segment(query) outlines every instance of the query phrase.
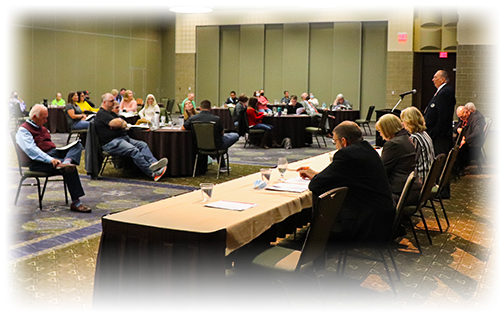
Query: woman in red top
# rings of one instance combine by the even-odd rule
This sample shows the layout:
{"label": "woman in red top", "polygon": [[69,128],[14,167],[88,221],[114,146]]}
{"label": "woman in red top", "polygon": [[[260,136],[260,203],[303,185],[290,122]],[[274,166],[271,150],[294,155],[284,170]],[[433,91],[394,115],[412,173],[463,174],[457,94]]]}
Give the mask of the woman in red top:
{"label": "woman in red top", "polygon": [[272,114],[272,110],[267,107],[268,102],[269,103],[267,99],[264,95],[264,90],[261,90],[260,93],[258,89],[254,92],[254,96],[257,100],[257,111],[267,113]]}
{"label": "woman in red top", "polygon": [[269,148],[266,144],[271,141],[273,147],[280,147],[276,142],[274,138],[273,131],[274,127],[271,125],[262,123],[262,119],[267,114],[258,111],[258,101],[256,97],[251,97],[248,102],[247,113],[248,123],[250,129],[261,129],[266,131],[262,139],[260,147],[265,149]]}

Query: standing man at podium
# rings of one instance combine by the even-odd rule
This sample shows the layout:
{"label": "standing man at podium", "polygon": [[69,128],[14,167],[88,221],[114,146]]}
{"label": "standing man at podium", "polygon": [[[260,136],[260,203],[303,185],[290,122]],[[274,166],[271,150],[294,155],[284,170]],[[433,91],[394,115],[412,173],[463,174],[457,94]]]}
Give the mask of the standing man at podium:
{"label": "standing man at podium", "polygon": [[[449,84],[448,86],[449,78],[448,73],[443,70],[438,70],[433,77],[432,81],[437,90],[424,112],[425,123],[427,127],[427,131],[433,142],[435,154],[436,156],[442,153],[447,155],[453,146],[452,125],[453,121],[454,109],[456,102],[454,89]],[[449,198],[449,185],[443,191],[441,195],[442,198]]]}

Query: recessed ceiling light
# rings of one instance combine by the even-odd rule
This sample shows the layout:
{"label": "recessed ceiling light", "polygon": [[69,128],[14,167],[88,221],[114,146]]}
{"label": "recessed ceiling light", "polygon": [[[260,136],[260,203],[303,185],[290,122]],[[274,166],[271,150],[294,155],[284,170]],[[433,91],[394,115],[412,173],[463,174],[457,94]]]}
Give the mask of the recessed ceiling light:
{"label": "recessed ceiling light", "polygon": [[171,7],[169,10],[173,12],[180,13],[209,13],[213,11],[214,10],[210,7],[194,6],[174,6],[176,7]]}

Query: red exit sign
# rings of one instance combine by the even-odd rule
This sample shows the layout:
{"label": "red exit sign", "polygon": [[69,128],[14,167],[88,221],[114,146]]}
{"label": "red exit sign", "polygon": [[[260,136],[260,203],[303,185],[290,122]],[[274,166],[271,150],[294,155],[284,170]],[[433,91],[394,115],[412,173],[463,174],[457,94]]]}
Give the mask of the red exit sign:
{"label": "red exit sign", "polygon": [[448,53],[446,52],[440,52],[439,54],[439,58],[448,58]]}

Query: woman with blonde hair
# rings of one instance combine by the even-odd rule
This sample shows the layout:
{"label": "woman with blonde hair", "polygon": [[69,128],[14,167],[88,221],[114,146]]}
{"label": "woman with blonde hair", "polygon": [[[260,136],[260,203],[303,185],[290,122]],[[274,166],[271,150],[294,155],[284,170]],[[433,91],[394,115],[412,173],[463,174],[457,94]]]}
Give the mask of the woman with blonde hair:
{"label": "woman with blonde hair", "polygon": [[[401,120],[396,115],[390,114],[385,114],[377,122],[375,126],[376,130],[379,131],[382,137],[386,141],[383,146],[381,157],[385,167],[386,172],[395,204],[397,203],[401,194],[407,179],[410,173],[415,170],[415,160],[416,152],[407,132],[403,127]],[[413,205],[417,202],[419,190],[421,186],[420,181],[415,181],[419,185],[415,185],[408,199],[409,205]]]}
{"label": "woman with blonde hair", "polygon": [[133,96],[133,92],[131,90],[127,90],[124,95],[124,97],[120,104],[120,111],[136,113],[137,111],[137,103]]}
{"label": "woman with blonde hair", "polygon": [[424,182],[430,169],[431,165],[435,158],[433,143],[429,135],[425,132],[426,128],[425,121],[423,115],[416,107],[412,106],[405,109],[401,112],[401,119],[404,127],[410,134],[410,138],[412,141],[416,150],[416,173],[423,183]]}
{"label": "woman with blonde hair", "polygon": [[184,104],[184,113],[183,111],[184,120],[186,120],[190,117],[194,115],[198,114],[198,112],[191,101],[190,100],[186,100]]}
{"label": "woman with blonde hair", "polygon": [[153,94],[148,94],[146,98],[146,101],[144,106],[139,112],[140,119],[138,120],[136,124],[146,123],[150,123],[153,119],[156,112],[160,112],[160,109]]}

